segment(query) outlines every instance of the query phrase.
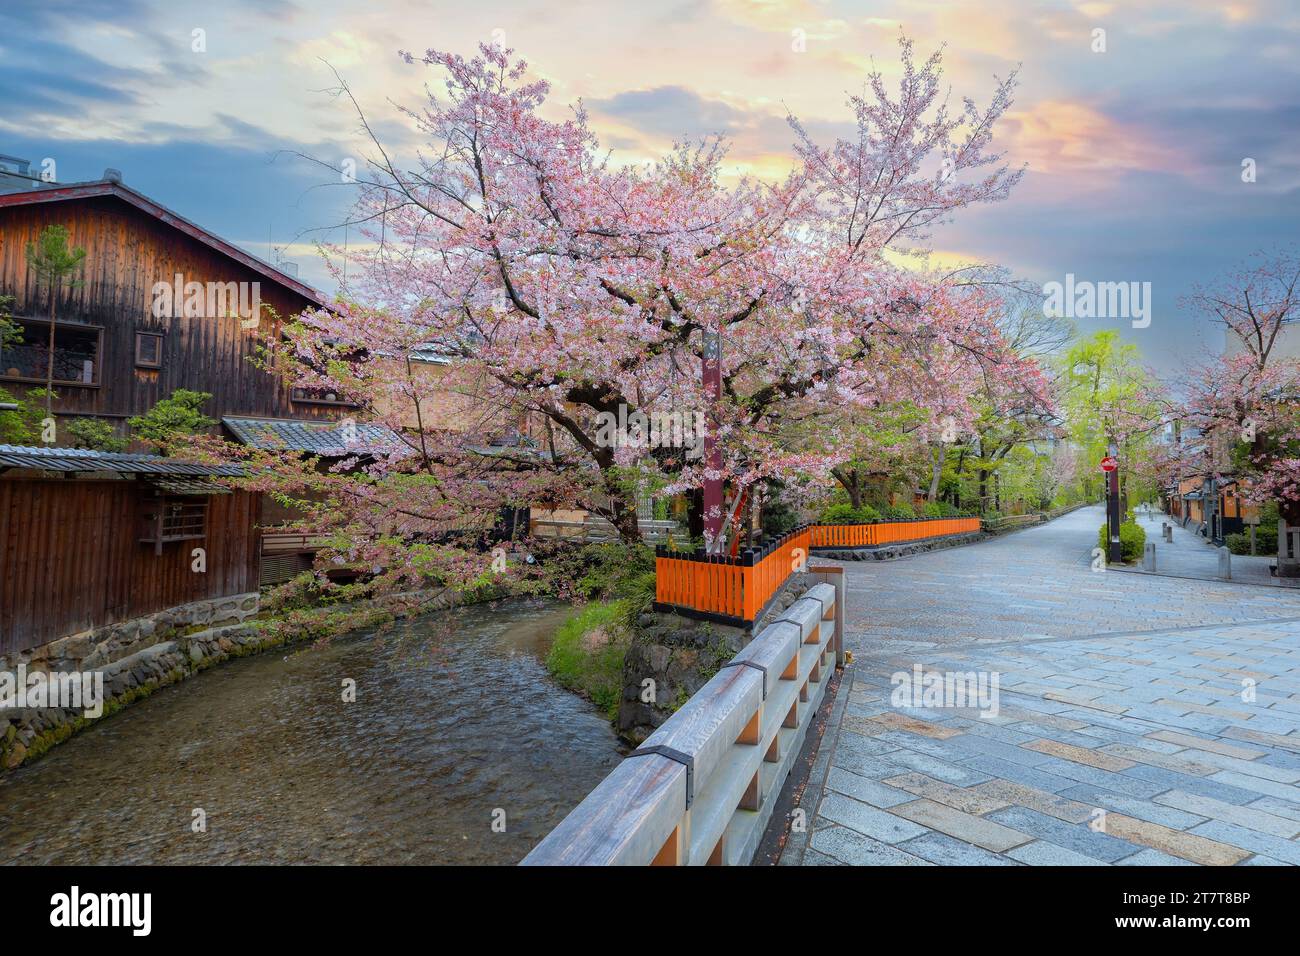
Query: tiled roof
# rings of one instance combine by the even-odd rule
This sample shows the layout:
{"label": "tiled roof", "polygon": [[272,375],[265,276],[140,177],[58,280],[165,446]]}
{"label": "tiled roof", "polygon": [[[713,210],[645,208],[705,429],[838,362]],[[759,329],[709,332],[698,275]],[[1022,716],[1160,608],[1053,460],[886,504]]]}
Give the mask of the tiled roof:
{"label": "tiled roof", "polygon": [[224,494],[230,493],[230,489],[210,481],[191,478],[181,478],[166,477],[149,480],[149,485],[167,494],[180,495],[201,495]]}
{"label": "tiled roof", "polygon": [[0,191],[0,208],[110,196],[119,199],[200,242],[325,308],[331,308],[329,301],[321,292],[274,266],[242,250],[115,179],[105,179],[88,182],[67,184],[36,184],[22,192]]}
{"label": "tiled roof", "polygon": [[354,441],[346,442],[343,425],[327,422],[225,417],[221,421],[239,442],[258,449],[295,451],[330,457],[339,457],[397,450],[404,447],[398,435],[385,425],[370,423],[355,423],[352,427],[355,431]]}
{"label": "tiled roof", "polygon": [[89,472],[104,471],[128,474],[210,476],[238,476],[241,472],[237,465],[211,466],[156,455],[112,453],[92,450],[49,447],[35,447],[0,444],[0,468],[27,468],[65,472]]}

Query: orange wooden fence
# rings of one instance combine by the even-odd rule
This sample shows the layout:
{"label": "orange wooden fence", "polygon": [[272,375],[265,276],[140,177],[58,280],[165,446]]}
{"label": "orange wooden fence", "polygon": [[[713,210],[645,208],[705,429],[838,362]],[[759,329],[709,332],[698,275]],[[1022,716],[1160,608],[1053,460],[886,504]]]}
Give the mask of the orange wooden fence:
{"label": "orange wooden fence", "polygon": [[736,557],[672,551],[662,546],[656,548],[656,607],[728,622],[745,623],[754,621],[793,572],[804,566],[813,549],[877,546],[979,531],[981,519],[974,517],[890,521],[865,524],[807,526],[795,530],[759,550],[745,551]]}
{"label": "orange wooden fence", "polygon": [[810,527],[813,534],[812,547],[850,547],[873,546],[918,540],[954,534],[968,533],[980,530],[980,519],[975,517],[944,518],[894,521],[863,524],[835,525],[817,525]]}

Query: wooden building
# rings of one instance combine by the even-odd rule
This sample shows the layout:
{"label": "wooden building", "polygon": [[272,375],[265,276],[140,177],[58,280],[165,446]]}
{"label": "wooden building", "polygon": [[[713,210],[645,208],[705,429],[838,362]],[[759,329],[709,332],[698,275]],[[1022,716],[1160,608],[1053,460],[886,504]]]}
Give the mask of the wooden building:
{"label": "wooden building", "polygon": [[1219,544],[1228,535],[1244,531],[1246,517],[1253,511],[1243,502],[1238,480],[1230,478],[1216,478],[1211,476],[1196,475],[1182,478],[1166,493],[1168,513],[1186,527],[1190,524],[1196,532]]}
{"label": "wooden building", "polygon": [[[204,410],[214,420],[227,415],[337,421],[348,407],[330,396],[289,389],[278,377],[251,364],[260,340],[274,338],[282,321],[326,303],[321,294],[292,276],[231,245],[112,178],[104,180],[0,195],[0,295],[14,296],[13,318],[24,330],[24,343],[0,352],[0,387],[18,396],[45,385],[50,306],[56,304],[55,355],[56,418],[91,417],[106,420],[124,437],[126,418],[144,413],[179,387],[214,395]],[[50,289],[28,266],[24,250],[48,224],[67,227],[70,245],[86,249],[86,260],[74,283],[65,283],[53,304]]]}
{"label": "wooden building", "polygon": [[[67,445],[67,423],[83,417],[108,423],[120,438],[131,439],[128,422],[181,388],[213,395],[201,411],[216,422],[212,432],[245,444],[330,457],[339,422],[358,413],[357,407],[324,390],[291,389],[280,376],[253,363],[263,343],[278,339],[282,325],[307,309],[330,307],[321,294],[285,271],[252,256],[126,185],[108,171],[102,180],[68,185],[0,183],[0,296],[12,297],[11,317],[21,328],[22,340],[0,348],[0,388],[20,400],[46,383],[53,312],[56,446]],[[9,449],[20,465],[0,466],[0,649],[25,648],[175,604],[257,590],[309,568],[320,542],[284,527],[293,517],[268,497],[192,484],[184,501],[163,500],[168,515],[203,515],[202,534],[220,550],[216,569],[201,577],[189,574],[180,537],[163,543],[139,528],[142,513],[158,515],[160,458],[137,455],[100,469],[47,468],[46,449]],[[528,439],[531,421],[517,410],[492,406],[446,357],[434,350],[410,357],[412,374],[432,398],[417,419],[414,409],[380,409],[403,423],[482,434],[488,449]],[[31,269],[24,251],[51,224],[66,227],[70,245],[87,251],[81,270],[55,290]],[[570,512],[579,529],[587,534],[583,512]],[[391,446],[392,432],[375,440]]]}
{"label": "wooden building", "polygon": [[[0,446],[0,657],[42,645],[61,637],[122,622],[182,604],[258,591],[259,544],[256,526],[258,494],[225,489],[213,478],[231,471],[150,455],[115,454],[83,450]],[[202,548],[202,563],[196,564],[195,548]]]}
{"label": "wooden building", "polygon": [[[0,192],[0,295],[13,297],[12,316],[22,329],[22,342],[0,349],[0,387],[19,400],[46,383],[51,307],[55,307],[55,446],[67,444],[65,426],[73,418],[93,418],[109,423],[119,437],[130,438],[127,421],[182,388],[213,395],[202,411],[217,422],[234,415],[328,426],[353,411],[334,396],[289,389],[278,375],[252,364],[260,343],[278,336],[281,322],[326,303],[321,294],[295,277],[250,255],[110,177],[95,182]],[[258,591],[265,524],[263,496],[197,480],[204,468],[151,455],[116,455],[63,448],[0,448],[0,519],[0,655],[186,603]],[[83,267],[52,301],[51,288],[30,269],[24,249],[50,224],[67,228],[70,246],[86,249]],[[191,570],[193,546],[204,547],[208,568],[200,574]]]}

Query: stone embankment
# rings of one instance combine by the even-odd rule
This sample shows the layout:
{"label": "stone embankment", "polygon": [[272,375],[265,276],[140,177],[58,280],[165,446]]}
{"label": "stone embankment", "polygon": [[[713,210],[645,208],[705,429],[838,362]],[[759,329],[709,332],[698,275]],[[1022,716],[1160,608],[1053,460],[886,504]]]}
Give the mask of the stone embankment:
{"label": "stone embankment", "polygon": [[806,575],[795,575],[777,594],[768,609],[750,629],[693,619],[673,613],[648,612],[639,616],[624,663],[622,695],[615,724],[616,731],[627,742],[639,745],[745,646],[766,623],[780,617],[812,584]]}

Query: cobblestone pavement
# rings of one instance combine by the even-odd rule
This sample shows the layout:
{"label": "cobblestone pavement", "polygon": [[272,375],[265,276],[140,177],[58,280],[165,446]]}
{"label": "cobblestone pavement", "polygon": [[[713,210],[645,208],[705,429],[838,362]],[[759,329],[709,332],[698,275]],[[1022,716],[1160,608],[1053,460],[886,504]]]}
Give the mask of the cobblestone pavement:
{"label": "cobblestone pavement", "polygon": [[[854,655],[852,682],[845,681],[803,800],[811,823],[788,847],[782,864],[1009,865],[1298,864],[1300,855],[1300,593],[1241,585],[1090,570],[1090,555],[1103,514],[1096,506],[1004,538],[887,563],[848,563],[847,645]],[[900,674],[914,676],[969,672],[986,680],[985,695],[973,700],[898,699]]]}

